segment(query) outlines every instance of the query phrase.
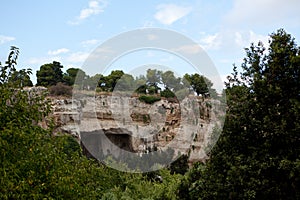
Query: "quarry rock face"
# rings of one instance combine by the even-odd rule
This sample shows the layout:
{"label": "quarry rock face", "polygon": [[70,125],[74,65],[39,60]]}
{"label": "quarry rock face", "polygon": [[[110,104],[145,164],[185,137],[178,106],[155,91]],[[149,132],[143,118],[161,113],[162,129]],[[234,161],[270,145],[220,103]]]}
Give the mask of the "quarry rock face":
{"label": "quarry rock face", "polygon": [[163,98],[159,101],[152,104],[147,104],[141,101],[136,97],[113,95],[97,95],[95,96],[88,96],[78,99],[65,98],[61,99],[56,98],[51,100],[54,121],[56,125],[55,132],[67,133],[76,137],[80,142],[94,146],[96,147],[92,149],[84,149],[90,154],[97,154],[101,145],[101,153],[108,154],[119,148],[126,151],[137,153],[147,153],[154,150],[162,150],[168,148],[173,148],[176,154],[188,154],[190,163],[207,159],[207,151],[209,147],[214,141],[211,140],[214,127],[223,126],[220,118],[224,113],[220,101],[212,99],[205,99],[201,97],[193,96],[187,97],[181,101],[172,101]]}

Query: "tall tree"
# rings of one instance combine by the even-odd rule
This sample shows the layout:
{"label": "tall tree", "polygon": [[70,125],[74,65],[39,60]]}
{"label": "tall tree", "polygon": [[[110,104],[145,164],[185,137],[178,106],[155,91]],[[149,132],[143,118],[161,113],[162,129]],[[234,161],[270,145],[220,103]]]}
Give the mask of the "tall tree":
{"label": "tall tree", "polygon": [[50,86],[55,85],[59,82],[63,82],[63,73],[61,69],[64,67],[58,62],[54,61],[52,62],[54,63],[45,64],[40,67],[40,71],[39,69],[36,74],[37,78],[37,85],[39,86],[43,86],[47,87]]}
{"label": "tall tree", "polygon": [[270,35],[270,46],[267,53],[261,42],[246,49],[246,57],[242,66],[243,72],[239,75],[235,67],[233,76],[229,78],[226,90],[228,108],[223,132],[212,152],[210,158],[206,165],[191,173],[190,177],[197,175],[198,179],[189,182],[190,199],[300,199],[300,175],[300,122],[299,81],[300,51],[291,35],[281,29]]}

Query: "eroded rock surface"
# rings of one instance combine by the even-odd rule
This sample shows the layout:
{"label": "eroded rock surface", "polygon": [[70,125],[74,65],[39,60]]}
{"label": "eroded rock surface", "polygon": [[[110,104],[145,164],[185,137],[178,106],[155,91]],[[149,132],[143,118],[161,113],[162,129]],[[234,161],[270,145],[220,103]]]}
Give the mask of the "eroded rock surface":
{"label": "eroded rock surface", "polygon": [[[181,152],[189,155],[189,161],[193,162],[206,159],[207,144],[210,143],[211,134],[213,129],[216,125],[221,126],[220,116],[224,115],[222,107],[219,101],[211,99],[204,99],[200,97],[190,96],[179,102],[170,101],[163,99],[152,104],[147,104],[139,101],[137,97],[132,97],[108,95],[97,95],[95,96],[85,97],[78,99],[52,99],[52,106],[56,127],[55,131],[72,134],[80,140],[87,141],[96,146],[107,146],[108,149],[119,148],[132,152],[145,153],[150,150],[155,149],[159,149],[173,148],[176,153]],[[104,144],[99,141],[105,135],[112,143]],[[112,153],[103,151],[103,153]]]}

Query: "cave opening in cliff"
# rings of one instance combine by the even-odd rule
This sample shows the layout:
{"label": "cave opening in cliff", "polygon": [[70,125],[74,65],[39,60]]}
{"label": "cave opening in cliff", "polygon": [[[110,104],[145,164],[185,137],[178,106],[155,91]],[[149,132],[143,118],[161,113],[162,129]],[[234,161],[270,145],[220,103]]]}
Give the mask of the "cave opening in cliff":
{"label": "cave opening in cliff", "polygon": [[102,159],[104,155],[105,156],[112,154],[118,154],[113,156],[119,157],[117,156],[120,154],[115,152],[121,152],[117,149],[120,149],[131,152],[135,152],[132,140],[131,132],[125,129],[117,128],[113,128],[107,130],[103,129],[95,131],[89,132],[81,132],[81,143],[83,151],[83,154],[91,158]]}
{"label": "cave opening in cliff", "polygon": [[134,152],[133,149],[131,137],[131,135],[125,134],[127,133],[121,134],[105,133],[106,137],[114,144],[120,148],[127,151]]}

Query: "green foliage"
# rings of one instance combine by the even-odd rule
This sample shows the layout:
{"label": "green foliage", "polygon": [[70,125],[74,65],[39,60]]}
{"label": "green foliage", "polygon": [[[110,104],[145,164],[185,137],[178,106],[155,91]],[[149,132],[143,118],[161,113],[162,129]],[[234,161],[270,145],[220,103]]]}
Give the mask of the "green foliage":
{"label": "green foliage", "polygon": [[148,104],[152,104],[156,102],[156,101],[160,101],[162,99],[160,97],[154,96],[149,96],[143,95],[139,97],[139,100]]}
{"label": "green foliage", "polygon": [[115,90],[118,91],[132,91],[134,88],[134,79],[132,75],[127,74],[123,74],[121,78],[118,80]]}
{"label": "green foliage", "polygon": [[142,94],[146,94],[147,92],[147,88],[148,88],[146,84],[144,84],[140,86],[134,91],[137,93]]}
{"label": "green foliage", "polygon": [[17,60],[19,53],[19,48],[12,46],[8,57],[6,61],[4,67],[0,61],[0,69],[1,73],[0,78],[0,84],[3,85],[8,83],[8,81],[12,76],[12,74],[16,72],[16,71],[15,65],[17,64]]}
{"label": "green foliage", "polygon": [[161,91],[160,95],[161,97],[170,98],[174,98],[175,96],[175,95],[171,90],[167,88],[168,89],[164,89],[166,90]]}
{"label": "green foliage", "polygon": [[212,83],[209,79],[203,76],[196,73],[191,75],[185,74],[184,77],[185,81],[188,86],[188,82],[189,83],[191,88],[198,94],[196,95],[204,95],[208,93],[210,91],[213,84]]}
{"label": "green foliage", "polygon": [[63,73],[61,69],[64,67],[58,62],[54,61],[52,62],[54,63],[45,64],[40,67],[40,71],[39,69],[36,74],[37,78],[37,85],[39,86],[43,86],[47,87],[50,86],[55,85],[59,82],[63,82]]}
{"label": "green foliage", "polygon": [[[125,73],[121,70],[114,70],[107,76],[103,76],[99,77],[98,86],[98,87],[102,89],[102,91],[108,91],[112,92],[120,79],[121,79],[124,74]],[[124,86],[126,90],[127,88],[129,83],[127,82],[130,82],[130,77],[124,77],[124,78],[121,82],[123,83],[119,83],[122,85],[118,86],[121,88],[118,90],[122,89],[122,86]]]}
{"label": "green foliage", "polygon": [[115,87],[118,82],[119,78],[120,80],[121,78],[124,74],[125,73],[121,70],[113,70],[110,75],[107,76],[107,79],[106,86],[110,88],[110,91],[113,91]]}
{"label": "green foliage", "polygon": [[[163,170],[159,172],[163,182],[154,182],[145,178],[142,174],[126,173],[117,171],[106,167],[93,160],[90,160],[81,155],[81,149],[77,142],[69,136],[53,136],[51,128],[45,130],[36,124],[46,118],[50,111],[50,104],[45,99],[43,94],[38,94],[21,90],[17,88],[18,86],[8,81],[12,74],[16,57],[16,49],[12,49],[10,56],[5,67],[1,66],[0,105],[0,199],[176,199],[176,194],[174,192],[178,186],[182,177],[181,175],[170,175],[169,170]],[[167,158],[166,154],[162,154],[163,158]]]}
{"label": "green foliage", "polygon": [[162,72],[158,70],[154,69],[148,69],[147,72],[146,76],[147,78],[147,84],[150,85],[156,85],[160,83],[161,81],[161,74]]}
{"label": "green foliage", "polygon": [[165,71],[167,72],[162,72],[161,75],[161,81],[164,85],[166,89],[171,89],[176,91],[182,88],[182,87],[180,83],[181,83],[181,78],[177,78],[174,76],[174,72],[170,71]]}
{"label": "green foliage", "polygon": [[170,169],[170,173],[173,174],[179,174],[183,175],[187,172],[189,168],[188,164],[188,160],[189,156],[185,154],[183,155],[181,155],[178,159],[171,163],[169,169]]}
{"label": "green foliage", "polygon": [[65,84],[70,86],[74,85],[76,77],[77,77],[78,81],[79,82],[86,79],[87,77],[86,73],[82,70],[78,68],[71,68],[67,69],[65,74],[63,74],[63,83],[65,83]]}
{"label": "green foliage", "polygon": [[28,86],[28,87],[32,87],[33,85],[32,81],[30,80],[30,76],[28,75],[32,74],[32,73],[31,69],[26,69],[28,70],[23,69],[22,70],[16,71],[13,73],[9,79],[9,82],[13,82],[14,84],[15,85],[20,88]]}
{"label": "green foliage", "polygon": [[291,36],[281,29],[270,35],[270,47],[267,52],[261,42],[256,46],[252,45],[246,49],[246,57],[242,66],[243,72],[239,75],[235,67],[234,72],[229,79],[226,90],[228,108],[223,131],[206,164],[198,168],[194,168],[190,174],[180,194],[188,190],[189,194],[184,199],[299,199],[300,178],[299,157],[300,153],[299,142],[300,125],[299,80],[300,51]]}

